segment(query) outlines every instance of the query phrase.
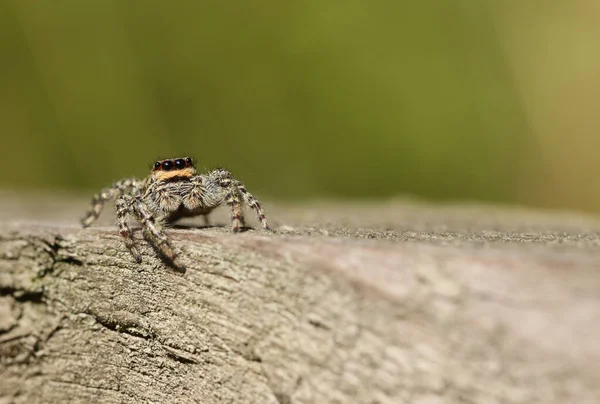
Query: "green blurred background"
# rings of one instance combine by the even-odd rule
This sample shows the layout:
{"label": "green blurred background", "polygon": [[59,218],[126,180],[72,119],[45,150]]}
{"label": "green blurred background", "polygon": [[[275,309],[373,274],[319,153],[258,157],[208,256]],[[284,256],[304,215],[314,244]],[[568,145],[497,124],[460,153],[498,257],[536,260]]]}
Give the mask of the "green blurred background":
{"label": "green blurred background", "polygon": [[597,42],[600,35],[600,7],[593,1],[514,0],[324,1],[281,2],[163,1],[72,0],[50,1],[0,0],[0,129],[2,148],[0,189],[40,189],[91,192],[124,176],[145,176],[154,158],[192,154],[200,167],[226,166],[262,198],[376,198],[407,195],[439,200],[474,200],[599,211],[600,193],[595,185],[600,166],[599,116],[600,58]]}

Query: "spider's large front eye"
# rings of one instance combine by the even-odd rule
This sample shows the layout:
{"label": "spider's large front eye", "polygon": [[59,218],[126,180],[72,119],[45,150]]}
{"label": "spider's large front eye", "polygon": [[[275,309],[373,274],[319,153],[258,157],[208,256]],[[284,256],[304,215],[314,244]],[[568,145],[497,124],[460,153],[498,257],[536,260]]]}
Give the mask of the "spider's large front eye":
{"label": "spider's large front eye", "polygon": [[162,164],[162,168],[164,171],[168,171],[172,169],[173,169],[173,162],[168,160],[169,161],[164,161]]}
{"label": "spider's large front eye", "polygon": [[186,164],[184,160],[182,159],[176,159],[174,163],[176,169],[181,169],[185,168]]}

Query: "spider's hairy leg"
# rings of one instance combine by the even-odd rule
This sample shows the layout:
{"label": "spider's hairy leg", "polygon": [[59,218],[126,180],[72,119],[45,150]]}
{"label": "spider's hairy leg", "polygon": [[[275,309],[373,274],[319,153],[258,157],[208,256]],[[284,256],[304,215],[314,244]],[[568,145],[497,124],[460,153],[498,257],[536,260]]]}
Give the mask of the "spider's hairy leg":
{"label": "spider's hairy leg", "polygon": [[213,206],[217,206],[224,202],[231,208],[231,219],[233,232],[238,232],[243,221],[242,202],[241,197],[234,183],[235,180],[230,172],[224,169],[218,168],[208,174],[207,179],[208,183],[207,184],[208,194],[213,196],[213,200],[209,204]]}
{"label": "spider's hairy leg", "polygon": [[132,231],[127,223],[127,216],[132,213],[132,209],[131,204],[132,198],[123,195],[118,197],[116,201],[117,223],[121,234],[129,251],[138,263],[142,262],[142,257],[135,244]]}
{"label": "spider's hairy leg", "polygon": [[105,188],[98,194],[95,195],[92,200],[91,205],[85,217],[80,220],[83,227],[89,227],[99,216],[105,202],[117,196],[122,194],[136,186],[138,182],[136,179],[131,178],[129,179],[124,179],[116,182],[113,186]]}
{"label": "spider's hairy leg", "polygon": [[148,209],[141,199],[137,198],[133,201],[133,210],[136,216],[143,226],[145,234],[148,236],[148,240],[156,249],[160,251],[162,255],[180,269],[185,269],[185,267],[178,262],[178,256],[170,244],[168,239],[161,225]]}
{"label": "spider's hairy leg", "polygon": [[232,225],[234,231],[238,231],[240,223],[244,221],[242,214],[242,201],[255,211],[262,226],[267,230],[271,230],[266,219],[266,217],[259,202],[252,194],[248,192],[244,185],[239,181],[233,177],[231,173],[222,169],[217,169],[214,173],[219,179],[219,185],[226,190],[226,203],[232,207]]}
{"label": "spider's hairy leg", "polygon": [[234,232],[238,232],[240,228],[240,225],[243,221],[242,204],[239,195],[237,191],[234,187],[230,187],[227,192],[226,201],[227,205],[231,206],[232,215],[231,213],[232,229]]}
{"label": "spider's hairy leg", "polygon": [[269,226],[264,212],[259,201],[250,193],[246,189],[244,185],[237,180],[237,188],[241,194],[244,200],[251,209],[255,210],[255,211],[260,222],[264,229],[271,230],[270,226]]}

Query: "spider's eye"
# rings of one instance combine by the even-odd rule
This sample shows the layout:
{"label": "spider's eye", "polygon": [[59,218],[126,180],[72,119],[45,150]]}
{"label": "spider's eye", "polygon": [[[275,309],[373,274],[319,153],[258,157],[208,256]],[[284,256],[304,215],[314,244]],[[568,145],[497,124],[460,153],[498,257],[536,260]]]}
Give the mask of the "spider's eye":
{"label": "spider's eye", "polygon": [[158,161],[154,163],[154,168],[157,169],[161,167],[161,163]]}
{"label": "spider's eye", "polygon": [[192,165],[192,159],[188,157],[188,158],[185,159],[186,163],[189,163],[187,164]]}
{"label": "spider's eye", "polygon": [[176,169],[181,169],[185,168],[186,164],[184,160],[185,159],[176,159],[174,163]]}
{"label": "spider's eye", "polygon": [[169,160],[162,162],[162,169],[165,171],[171,171],[169,170],[173,169],[173,162]]}

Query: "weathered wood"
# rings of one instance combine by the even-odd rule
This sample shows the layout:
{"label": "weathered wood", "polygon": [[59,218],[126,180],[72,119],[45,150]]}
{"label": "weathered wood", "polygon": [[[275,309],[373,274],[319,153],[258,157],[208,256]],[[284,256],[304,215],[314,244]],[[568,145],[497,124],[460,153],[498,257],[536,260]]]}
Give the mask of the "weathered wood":
{"label": "weathered wood", "polygon": [[270,216],[278,231],[275,235],[254,230],[234,236],[225,228],[177,228],[168,232],[189,270],[184,274],[166,268],[143,243],[144,263],[135,265],[112,225],[80,229],[74,221],[86,203],[67,204],[48,221],[41,220],[45,213],[32,213],[5,198],[4,221],[0,223],[0,403],[228,403],[597,403],[600,396],[600,246],[598,221],[578,216],[560,216],[494,209],[421,207],[402,203],[375,205],[323,205],[272,207]]}

